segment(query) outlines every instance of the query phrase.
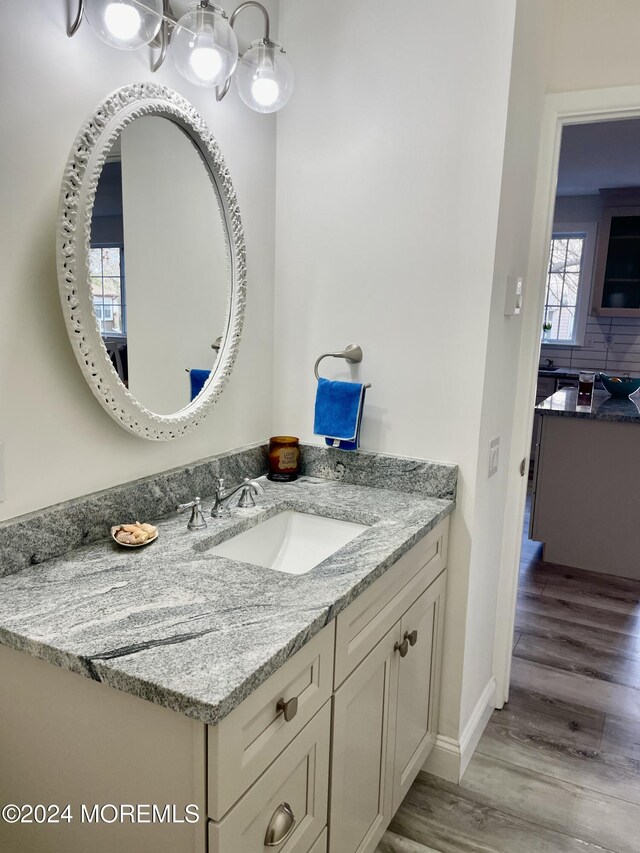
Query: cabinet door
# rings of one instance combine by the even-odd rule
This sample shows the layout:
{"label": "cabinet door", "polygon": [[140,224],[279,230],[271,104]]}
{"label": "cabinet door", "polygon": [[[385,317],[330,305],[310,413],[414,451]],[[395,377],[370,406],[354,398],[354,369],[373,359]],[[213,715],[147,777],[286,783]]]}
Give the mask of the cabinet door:
{"label": "cabinet door", "polygon": [[621,206],[604,206],[600,222],[594,276],[592,313],[601,316],[621,316],[638,317],[640,313],[640,207],[625,203]]}
{"label": "cabinet door", "polygon": [[395,727],[395,744],[393,766],[393,813],[397,810],[435,742],[438,722],[437,717],[446,575],[444,572],[417,600],[404,615],[401,621],[401,640],[409,643],[408,653],[398,660],[397,691],[397,705]]}
{"label": "cabinet door", "polygon": [[390,569],[363,592],[338,616],[336,621],[335,670],[334,689],[338,687],[365,658],[388,631],[392,629],[408,608],[442,571],[446,564],[447,543],[449,520],[447,517],[398,560]]}
{"label": "cabinet door", "polygon": [[327,853],[327,830],[325,829],[320,836],[312,846],[308,852],[309,853]]}
{"label": "cabinet door", "polygon": [[391,818],[392,787],[389,732],[394,730],[396,664],[394,658],[399,655],[393,648],[399,639],[399,623],[396,623],[335,693],[333,733],[329,846],[330,853],[372,853]]}

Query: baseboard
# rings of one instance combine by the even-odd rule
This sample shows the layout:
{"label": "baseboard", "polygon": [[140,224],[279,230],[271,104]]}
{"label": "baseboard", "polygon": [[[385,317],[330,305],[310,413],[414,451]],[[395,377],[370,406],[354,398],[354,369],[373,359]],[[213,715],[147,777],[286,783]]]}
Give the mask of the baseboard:
{"label": "baseboard", "polygon": [[493,675],[482,693],[458,741],[442,735],[438,735],[433,749],[423,767],[424,771],[453,782],[458,783],[462,777],[476,748],[495,706],[496,681]]}

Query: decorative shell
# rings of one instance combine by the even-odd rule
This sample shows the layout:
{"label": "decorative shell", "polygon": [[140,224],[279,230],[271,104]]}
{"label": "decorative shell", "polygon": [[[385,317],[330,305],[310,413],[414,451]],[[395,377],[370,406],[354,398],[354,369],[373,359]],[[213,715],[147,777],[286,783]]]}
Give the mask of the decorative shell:
{"label": "decorative shell", "polygon": [[119,544],[126,547],[139,547],[149,544],[157,539],[158,535],[158,531],[156,527],[149,524],[136,521],[135,524],[125,524],[112,527],[111,532],[112,538]]}

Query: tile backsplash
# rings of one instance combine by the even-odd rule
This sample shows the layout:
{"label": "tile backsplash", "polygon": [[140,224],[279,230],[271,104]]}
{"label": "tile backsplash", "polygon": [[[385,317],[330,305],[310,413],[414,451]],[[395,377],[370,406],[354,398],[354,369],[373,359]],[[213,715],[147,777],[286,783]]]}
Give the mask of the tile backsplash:
{"label": "tile backsplash", "polygon": [[554,366],[619,372],[640,376],[640,319],[619,317],[607,318],[588,316],[584,345],[580,347],[562,347],[554,345],[542,345],[541,354],[541,362],[548,358],[553,360]]}

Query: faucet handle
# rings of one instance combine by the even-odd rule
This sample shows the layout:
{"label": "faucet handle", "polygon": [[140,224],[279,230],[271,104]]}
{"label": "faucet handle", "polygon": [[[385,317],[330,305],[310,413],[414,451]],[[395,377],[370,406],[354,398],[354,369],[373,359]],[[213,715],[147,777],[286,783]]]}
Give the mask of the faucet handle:
{"label": "faucet handle", "polygon": [[200,497],[195,497],[193,501],[178,505],[176,510],[178,514],[180,514],[191,508],[191,515],[187,527],[188,530],[199,530],[207,528],[206,521],[201,509],[201,501]]}
{"label": "faucet handle", "polygon": [[251,508],[256,506],[254,496],[260,494],[264,494],[265,490],[261,484],[249,478],[245,478],[244,482],[241,489],[241,494],[238,503],[238,508]]}
{"label": "faucet handle", "polygon": [[254,488],[254,493],[257,494],[264,494],[266,493],[264,488],[262,484],[256,480],[250,480],[249,482],[251,483]]}

